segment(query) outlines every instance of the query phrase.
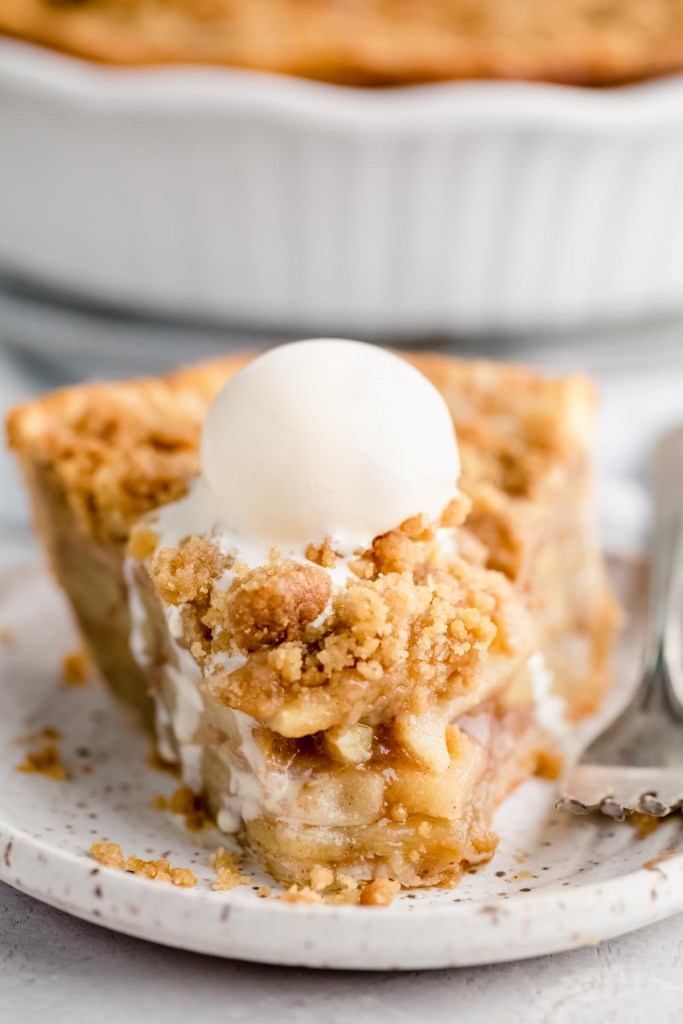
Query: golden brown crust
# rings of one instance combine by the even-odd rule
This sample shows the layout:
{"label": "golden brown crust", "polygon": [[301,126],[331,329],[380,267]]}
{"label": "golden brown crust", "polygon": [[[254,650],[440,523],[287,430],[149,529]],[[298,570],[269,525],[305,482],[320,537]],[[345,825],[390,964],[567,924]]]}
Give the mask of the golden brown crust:
{"label": "golden brown crust", "polygon": [[[13,409],[7,420],[8,441],[25,463],[50,466],[65,494],[76,525],[83,535],[101,544],[117,546],[126,541],[131,527],[144,513],[183,496],[198,467],[198,440],[209,403],[225,381],[251,357],[243,353],[180,370],[168,377],[109,384],[90,384],[58,391]],[[579,449],[586,449],[592,434],[595,397],[591,384],[582,376],[552,380],[525,368],[425,354],[407,353],[405,357],[430,378],[443,394],[454,416],[463,464],[462,486],[467,495],[480,494],[487,508],[492,494],[500,506],[500,516],[519,523],[525,500],[538,500]],[[518,532],[513,523],[508,524],[512,534]]]}
{"label": "golden brown crust", "polygon": [[249,357],[242,355],[183,370],[167,377],[112,384],[98,383],[58,391],[11,410],[7,422],[8,443],[16,450],[25,467],[47,468],[68,504],[75,528],[83,535],[105,546],[119,547],[127,541],[131,525],[147,512],[185,495],[189,481],[198,471],[198,442],[207,407],[217,390]]}
{"label": "golden brown crust", "polygon": [[242,652],[250,653],[266,646],[270,647],[284,643],[297,643],[303,639],[306,628],[322,614],[330,598],[332,589],[329,575],[323,570],[289,561],[277,561],[268,565],[255,568],[236,578],[226,592],[216,595],[209,614],[202,620],[211,628],[219,627],[227,632],[231,642]]}
{"label": "golden brown crust", "polygon": [[[596,402],[593,386],[583,376],[551,380],[527,368],[408,352],[405,357],[426,374],[443,394],[455,420],[463,466],[461,486],[468,497],[451,509],[452,526],[467,520],[459,535],[463,560],[505,573],[541,617],[558,654],[551,665],[572,707],[584,712],[595,709],[606,686],[609,639],[616,611],[608,596],[595,535],[588,522],[592,513],[591,454]],[[32,495],[39,528],[46,538],[57,575],[70,593],[92,658],[128,703],[136,703],[149,716],[145,687],[128,651],[125,599],[115,600],[114,589],[124,590],[121,561],[131,528],[141,515],[185,493],[198,468],[198,441],[203,417],[216,390],[250,357],[243,354],[206,362],[164,378],[113,384],[92,384],[60,391],[14,409],[8,419],[9,442],[18,454]],[[377,540],[377,552],[391,572],[411,571],[415,549],[405,529]],[[566,651],[553,639],[565,633],[579,638],[592,652],[581,669],[567,644]],[[142,560],[153,550],[157,539],[149,528],[136,529],[130,551]],[[100,613],[88,596],[94,585],[108,592],[109,614]],[[316,565],[332,561],[333,552],[309,552]],[[193,643],[205,644],[206,625],[196,627]],[[564,581],[574,579],[581,593],[569,592]],[[577,569],[584,564],[592,568],[589,578]]]}
{"label": "golden brown crust", "polygon": [[196,875],[188,868],[180,867],[171,867],[167,859],[147,860],[133,856],[124,858],[121,848],[118,844],[106,841],[100,841],[92,844],[89,851],[92,857],[103,866],[132,873],[155,881],[167,883],[181,887],[194,887],[197,883]]}
{"label": "golden brown crust", "polygon": [[0,8],[0,31],[99,61],[118,64],[194,63],[224,64],[356,85],[386,85],[460,78],[512,78],[602,85],[636,80],[671,71],[683,65],[683,0],[458,0],[404,0],[399,4],[378,0],[148,0],[4,0]]}

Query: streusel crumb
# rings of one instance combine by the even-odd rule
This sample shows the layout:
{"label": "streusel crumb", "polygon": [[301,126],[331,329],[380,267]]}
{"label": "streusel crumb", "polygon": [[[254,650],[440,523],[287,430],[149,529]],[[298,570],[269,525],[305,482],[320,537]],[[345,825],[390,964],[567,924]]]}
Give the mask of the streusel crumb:
{"label": "streusel crumb", "polygon": [[114,842],[94,842],[90,848],[91,855],[102,865],[145,877],[151,880],[168,883],[181,887],[194,887],[197,883],[196,877],[189,868],[179,867],[171,867],[167,859],[146,860],[132,856],[125,859],[120,846]]}
{"label": "streusel crumb", "polygon": [[238,3],[233,0],[98,0],[5,0],[0,6],[1,34],[103,64],[139,67],[161,65],[226,67],[312,79],[346,87],[404,87],[451,80],[509,79],[556,82],[571,86],[619,86],[675,72],[683,65],[680,35],[681,9],[677,0],[527,0],[404,0],[400,2],[312,0],[297,5],[288,0],[266,0]]}
{"label": "streusel crumb", "polygon": [[85,684],[87,680],[87,656],[82,652],[70,652],[63,657],[62,664],[62,677],[65,684],[72,686],[77,686]]}
{"label": "streusel crumb", "polygon": [[194,791],[188,786],[184,785],[175,791],[171,798],[169,806],[172,813],[184,816],[185,826],[189,831],[199,831],[207,827],[211,826],[212,822],[207,810],[202,796]]}
{"label": "streusel crumb", "polygon": [[361,893],[360,902],[362,906],[384,907],[389,906],[400,890],[401,886],[398,882],[387,878],[378,878],[366,885]]}
{"label": "streusel crumb", "polygon": [[[313,883],[315,867],[311,874],[312,881],[310,886],[291,885],[284,893],[279,894],[276,898],[289,904],[318,905],[359,905],[377,907],[388,907],[401,888],[399,883],[385,878],[359,884],[349,876],[341,875],[335,878],[332,872],[333,877],[329,887],[325,885],[322,889]],[[322,879],[321,875],[317,879],[318,885]],[[326,876],[323,881],[328,881]]]}
{"label": "streusel crumb", "polygon": [[138,561],[143,562],[153,555],[158,545],[158,534],[148,525],[143,523],[136,526],[131,533],[127,549],[127,554]]}
{"label": "streusel crumb", "polygon": [[199,537],[191,537],[179,548],[162,548],[155,554],[152,565],[152,574],[159,596],[168,604],[175,605],[196,601],[201,602],[209,593],[212,583],[227,569],[231,568],[234,563],[234,559],[222,553],[216,545],[206,543]]}
{"label": "streusel crumb", "polygon": [[335,874],[330,868],[323,865],[314,865],[311,870],[310,877],[310,888],[316,892],[322,892],[333,887],[335,881]]}
{"label": "streusel crumb", "polygon": [[54,780],[61,781],[69,778],[69,771],[63,763],[58,749],[55,744],[47,744],[40,750],[34,753],[27,753],[25,761],[16,767],[19,772],[42,774]]}
{"label": "streusel crumb", "polygon": [[100,841],[92,844],[89,852],[101,865],[121,870],[125,870],[126,863],[119,844],[105,841]]}
{"label": "streusel crumb", "polygon": [[302,887],[296,884],[292,884],[284,893],[279,894],[277,898],[283,902],[291,904],[318,905],[324,902],[321,894],[306,886]]}
{"label": "streusel crumb", "polygon": [[223,847],[219,847],[209,858],[209,865],[216,871],[216,881],[212,886],[213,891],[228,891],[240,885],[250,885],[253,881],[252,877],[241,873],[239,866],[239,856],[231,851],[226,851]]}
{"label": "streusel crumb", "polygon": [[[374,541],[372,549],[357,558],[345,588],[332,594],[330,575],[324,568],[279,558],[251,571],[240,564],[230,565],[234,578],[227,589],[222,580],[228,563],[211,538],[191,537],[177,549],[162,549],[148,565],[158,597],[173,604],[182,603],[182,623],[187,647],[203,666],[210,694],[230,707],[255,717],[283,736],[297,737],[364,720],[387,721],[403,710],[420,715],[438,698],[450,699],[474,684],[483,655],[494,645],[499,653],[513,652],[525,644],[529,628],[505,578],[457,556],[457,539],[450,535],[444,547],[442,533],[456,530],[417,516]],[[238,651],[246,657],[245,666],[226,672],[212,657]],[[469,501],[462,496],[447,508],[446,521],[456,524],[466,513]]]}
{"label": "streusel crumb", "polygon": [[231,645],[250,653],[262,647],[300,640],[304,636],[305,627],[314,621],[325,609],[331,594],[331,582],[328,573],[318,568],[284,560],[253,569],[234,581],[227,591],[215,589],[211,594],[209,609],[200,621],[211,630],[218,628],[218,634],[214,636],[214,650],[220,650],[221,644],[219,637],[223,634]]}
{"label": "streusel crumb", "polygon": [[328,538],[319,545],[309,544],[306,549],[305,556],[308,560],[322,567],[330,569],[335,567],[337,555]]}

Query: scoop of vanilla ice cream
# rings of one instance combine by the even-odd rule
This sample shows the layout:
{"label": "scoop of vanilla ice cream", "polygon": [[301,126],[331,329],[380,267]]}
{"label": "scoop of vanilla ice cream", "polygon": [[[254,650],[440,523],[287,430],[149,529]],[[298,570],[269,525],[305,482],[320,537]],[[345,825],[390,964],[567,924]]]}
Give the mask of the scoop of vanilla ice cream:
{"label": "scoop of vanilla ice cream", "polygon": [[202,433],[201,458],[203,482],[228,531],[278,547],[283,553],[332,537],[339,553],[347,554],[370,545],[372,539],[420,512],[435,519],[454,496],[461,464],[450,413],[440,393],[421,373],[404,360],[375,346],[346,340],[324,339],[291,343],[266,352],[229,379],[212,404]]}

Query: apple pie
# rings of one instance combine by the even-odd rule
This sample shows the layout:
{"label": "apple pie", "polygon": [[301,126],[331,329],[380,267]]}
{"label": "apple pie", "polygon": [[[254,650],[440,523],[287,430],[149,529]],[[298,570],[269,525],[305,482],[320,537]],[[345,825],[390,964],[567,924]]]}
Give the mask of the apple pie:
{"label": "apple pie", "polygon": [[[113,692],[155,732],[161,756],[179,764],[185,782],[202,795],[219,829],[237,838],[277,880],[306,885],[315,873],[361,881],[387,877],[405,886],[454,884],[465,870],[490,858],[498,841],[490,825],[495,807],[514,786],[534,772],[553,773],[559,732],[598,707],[608,685],[610,643],[616,616],[597,536],[592,456],[596,399],[592,385],[582,377],[547,379],[525,368],[421,353],[386,357],[433,385],[453,420],[461,465],[460,481],[436,477],[441,464],[424,449],[423,423],[431,410],[406,406],[401,424],[385,410],[386,388],[358,388],[357,409],[342,403],[322,428],[332,507],[346,504],[346,523],[364,501],[352,492],[366,447],[398,451],[401,491],[411,494],[410,478],[423,475],[438,498],[430,508],[412,507],[419,497],[391,496],[398,520],[346,548],[333,532],[313,536],[304,511],[326,498],[297,491],[296,466],[286,465],[279,446],[293,443],[259,374],[247,355],[218,359],[160,378],[68,388],[18,407],[9,415],[9,442],[18,455],[55,576],[68,596],[89,654]],[[269,535],[292,514],[309,542],[295,551],[279,536],[257,556],[227,538],[216,516],[205,517],[204,498],[208,422],[221,401],[238,442],[213,452],[215,473],[223,468],[228,492]],[[311,393],[279,370],[285,408]],[[365,476],[359,493],[379,508],[384,481]],[[311,435],[304,458],[310,469],[319,438]],[[318,416],[337,394],[330,383]],[[247,503],[263,491],[271,500]]]}
{"label": "apple pie", "polygon": [[675,71],[683,65],[683,0],[429,0],[402,0],[401,4],[372,0],[132,0],[4,0],[0,5],[0,32],[102,62],[129,65],[172,64],[215,64],[282,73],[337,83],[380,86],[457,79],[526,79],[591,85],[612,85]]}

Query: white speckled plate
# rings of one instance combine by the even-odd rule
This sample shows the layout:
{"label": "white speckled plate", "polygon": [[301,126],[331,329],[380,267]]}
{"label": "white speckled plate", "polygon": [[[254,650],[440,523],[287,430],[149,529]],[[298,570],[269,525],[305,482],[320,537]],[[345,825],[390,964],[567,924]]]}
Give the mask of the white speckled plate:
{"label": "white speckled plate", "polygon": [[[4,630],[0,661],[0,879],[74,915],[130,934],[178,947],[249,960],[316,967],[383,969],[418,969],[506,961],[592,944],[683,910],[683,828],[679,816],[642,838],[631,825],[562,816],[553,811],[554,785],[534,779],[519,789],[501,808],[495,824],[501,835],[500,851],[490,864],[465,878],[458,890],[405,893],[388,909],[289,905],[260,897],[248,886],[220,894],[212,891],[205,844],[219,845],[218,833],[202,833],[203,843],[150,805],[155,795],[173,791],[175,779],[146,765],[151,743],[131,726],[98,682],[70,688],[61,681],[60,658],[76,644],[64,603],[43,571],[34,567],[6,578],[0,587],[0,630]],[[120,843],[125,853],[148,857],[167,856],[174,865],[191,866],[200,881],[195,889],[180,889],[98,866],[86,855],[91,842],[104,838]],[[15,770],[28,749],[37,750],[44,741],[17,742],[47,727],[60,730],[59,748],[72,777],[64,782]],[[635,614],[619,661],[620,699],[637,671]],[[620,565],[615,579],[624,603],[633,609],[641,589],[636,568]]]}

